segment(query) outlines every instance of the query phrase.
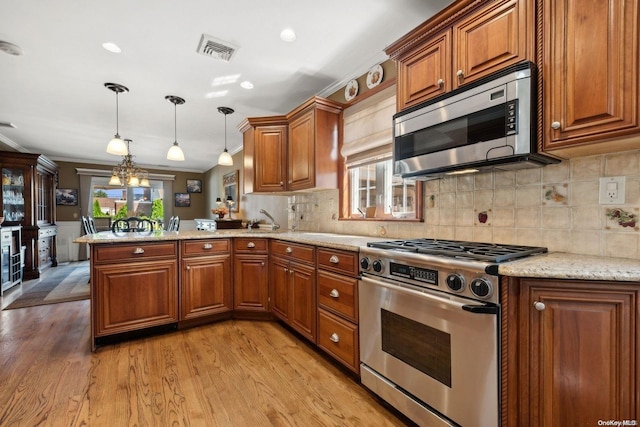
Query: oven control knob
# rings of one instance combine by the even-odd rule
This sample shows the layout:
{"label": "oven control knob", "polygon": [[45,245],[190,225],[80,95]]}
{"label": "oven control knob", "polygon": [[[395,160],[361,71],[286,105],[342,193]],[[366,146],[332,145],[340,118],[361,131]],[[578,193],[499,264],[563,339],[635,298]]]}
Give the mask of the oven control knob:
{"label": "oven control knob", "polygon": [[368,257],[362,257],[360,261],[360,266],[362,269],[363,270],[369,270],[369,269],[371,265],[370,261]]}
{"label": "oven control knob", "polygon": [[374,260],[372,264],[373,270],[378,273],[382,272],[383,268],[383,264],[382,261],[378,260]]}
{"label": "oven control knob", "polygon": [[481,278],[475,278],[470,284],[470,289],[473,294],[479,298],[484,299],[491,298],[493,291],[493,287],[491,283],[487,279]]}
{"label": "oven control knob", "polygon": [[447,276],[446,281],[448,288],[455,292],[460,292],[464,289],[465,285],[465,281],[463,276],[457,273],[455,273]]}

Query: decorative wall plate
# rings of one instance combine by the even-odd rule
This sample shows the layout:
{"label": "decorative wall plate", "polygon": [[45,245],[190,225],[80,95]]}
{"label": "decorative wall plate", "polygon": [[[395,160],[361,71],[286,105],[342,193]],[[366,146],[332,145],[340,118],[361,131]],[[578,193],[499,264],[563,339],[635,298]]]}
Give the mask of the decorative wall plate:
{"label": "decorative wall plate", "polygon": [[356,97],[358,93],[358,83],[355,79],[351,79],[348,83],[345,89],[345,97],[346,101],[350,101]]}
{"label": "decorative wall plate", "polygon": [[380,64],[379,64],[372,67],[369,71],[367,75],[366,83],[368,88],[371,89],[375,87],[380,84],[383,78],[383,69]]}

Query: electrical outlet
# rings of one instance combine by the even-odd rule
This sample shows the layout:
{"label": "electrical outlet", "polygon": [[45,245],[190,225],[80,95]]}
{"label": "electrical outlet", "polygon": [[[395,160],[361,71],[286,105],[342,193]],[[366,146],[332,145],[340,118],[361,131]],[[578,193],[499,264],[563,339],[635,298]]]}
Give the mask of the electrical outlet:
{"label": "electrical outlet", "polygon": [[599,184],[599,204],[625,204],[625,176],[615,176],[613,177],[601,177]]}

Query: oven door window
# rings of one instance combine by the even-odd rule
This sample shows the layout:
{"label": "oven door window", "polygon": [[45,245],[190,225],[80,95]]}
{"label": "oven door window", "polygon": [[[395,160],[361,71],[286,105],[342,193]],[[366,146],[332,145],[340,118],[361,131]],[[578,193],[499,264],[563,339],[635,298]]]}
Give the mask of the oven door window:
{"label": "oven door window", "polygon": [[382,338],[382,350],[449,387],[451,387],[451,335],[431,327],[381,308]]}

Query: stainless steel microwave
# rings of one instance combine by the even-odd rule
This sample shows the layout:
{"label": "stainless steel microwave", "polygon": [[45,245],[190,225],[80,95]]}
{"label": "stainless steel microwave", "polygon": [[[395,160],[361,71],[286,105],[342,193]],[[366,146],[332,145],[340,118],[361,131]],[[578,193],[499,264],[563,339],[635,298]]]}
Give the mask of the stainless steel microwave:
{"label": "stainless steel microwave", "polygon": [[530,62],[521,62],[456,90],[396,114],[393,118],[394,130],[393,157],[395,174],[406,178],[431,179],[450,173],[458,173],[487,169],[501,169],[505,170],[537,167],[560,162],[556,159],[539,153],[536,148],[536,113],[535,96],[536,92],[535,65]]}

